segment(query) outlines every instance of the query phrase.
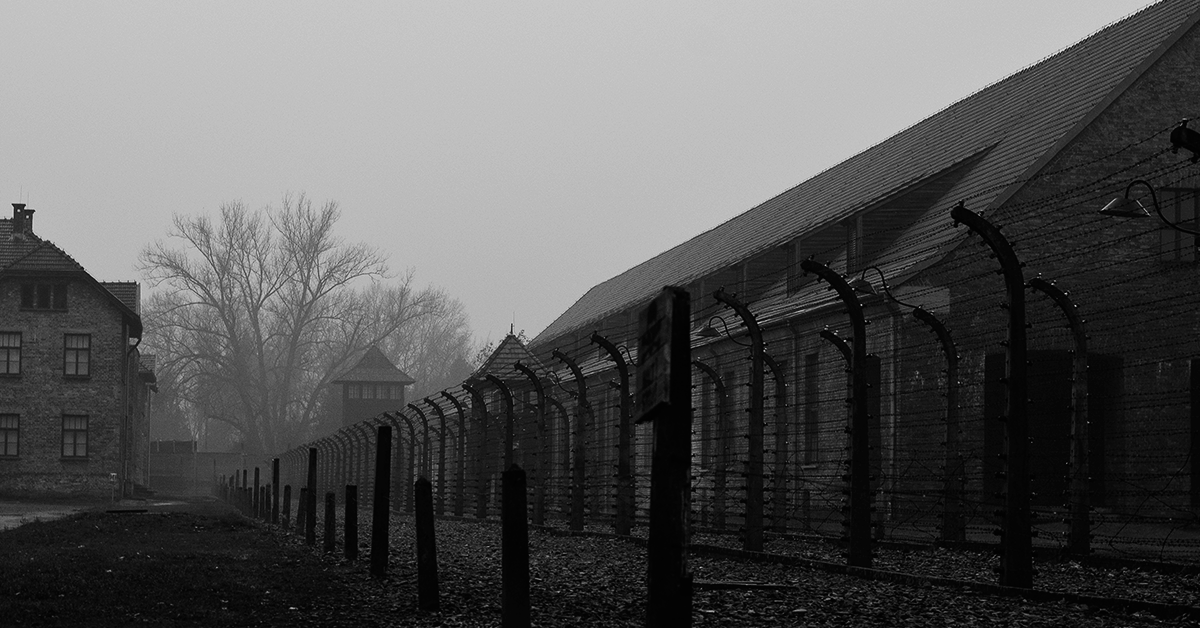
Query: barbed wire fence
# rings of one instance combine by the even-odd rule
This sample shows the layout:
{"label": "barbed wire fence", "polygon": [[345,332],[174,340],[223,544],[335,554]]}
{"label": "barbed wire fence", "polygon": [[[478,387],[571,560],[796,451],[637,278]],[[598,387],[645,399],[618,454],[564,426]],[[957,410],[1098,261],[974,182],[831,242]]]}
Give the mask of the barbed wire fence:
{"label": "barbed wire fence", "polygon": [[[957,198],[934,220],[903,226],[863,221],[858,240],[892,252],[877,259],[848,248],[845,239],[814,235],[798,244],[799,255],[768,251],[736,268],[691,281],[693,344],[692,534],[703,542],[768,552],[795,552],[806,543],[848,542],[851,483],[851,327],[841,304],[801,266],[804,259],[818,260],[858,287],[865,316],[865,365],[871,539],[877,544],[996,548],[1006,485],[1004,413],[1006,318],[1004,292],[993,251],[970,240],[945,251],[933,250],[928,230],[953,228],[950,207],[996,191]],[[1035,551],[1047,556],[1198,565],[1200,486],[1200,297],[1195,240],[1152,221],[1120,221],[1096,214],[1101,205],[1136,179],[1155,187],[1172,218],[1195,226],[1200,168],[1162,147],[1170,127],[1079,164],[1051,164],[987,217],[1011,241],[1031,287],[1036,277],[1052,287],[1026,290],[1029,398],[1029,499]],[[304,486],[310,449],[318,453],[317,485],[339,491],[354,484],[364,505],[370,504],[377,428],[389,425],[392,435],[392,510],[413,512],[412,487],[419,476],[432,481],[437,515],[480,520],[500,517],[500,474],[514,463],[529,471],[530,519],[537,525],[642,536],[649,516],[650,429],[632,420],[637,323],[633,313],[620,311],[534,349],[528,361],[497,366],[489,375],[346,427],[281,454],[280,484]],[[1087,337],[1086,355],[1077,355],[1081,329]],[[1081,516],[1088,543],[1078,544]],[[1053,290],[1070,300],[1067,310]]]}

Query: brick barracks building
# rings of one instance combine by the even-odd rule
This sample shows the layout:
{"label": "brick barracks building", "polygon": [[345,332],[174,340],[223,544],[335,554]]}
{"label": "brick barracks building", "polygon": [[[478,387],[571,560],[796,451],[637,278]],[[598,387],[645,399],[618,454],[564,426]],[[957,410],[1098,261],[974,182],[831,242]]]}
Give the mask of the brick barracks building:
{"label": "brick barracks building", "polygon": [[96,280],[59,247],[35,234],[33,220],[34,210],[14,203],[12,219],[0,219],[0,496],[82,496],[101,498],[130,496],[147,480],[149,395],[154,383],[152,356],[141,356],[137,348],[143,328],[139,312],[139,285],[131,282],[103,283]]}
{"label": "brick barracks building", "polygon": [[[530,343],[530,350],[555,369],[560,388],[574,390],[576,377],[551,356],[556,349],[578,361],[588,385],[596,423],[588,428],[589,459],[609,469],[617,408],[613,362],[589,340],[594,332],[631,351],[637,350],[637,313],[667,285],[685,286],[692,298],[692,357],[707,368],[693,370],[693,508],[702,525],[712,521],[714,476],[725,483],[729,513],[738,513],[747,476],[762,473],[767,526],[839,533],[848,457],[847,364],[837,343],[854,335],[843,300],[801,265],[809,258],[871,291],[858,294],[866,315],[872,484],[878,535],[935,539],[948,494],[975,538],[984,539],[1002,492],[1004,367],[1009,305],[1000,265],[978,236],[950,216],[959,204],[998,227],[1022,262],[1025,282],[1040,276],[1067,292],[1087,331],[1086,402],[1074,394],[1076,345],[1063,310],[1041,291],[1027,290],[1030,458],[1034,507],[1052,511],[1067,504],[1073,418],[1086,406],[1090,507],[1141,525],[1168,525],[1176,517],[1191,518],[1200,505],[1200,279],[1195,236],[1150,217],[1138,221],[1099,214],[1107,200],[1127,195],[1183,227],[1196,230],[1200,171],[1190,146],[1171,146],[1181,120],[1200,115],[1200,1],[1170,0],[1155,4],[1028,68],[978,91],[849,159],[685,242],[591,288]],[[750,338],[744,317],[713,295],[719,288],[745,306],[761,329],[765,353],[781,368],[762,376],[763,463],[757,472],[746,442],[751,405]],[[958,360],[955,382],[948,381],[949,356],[928,325],[912,315],[919,304],[948,328]],[[649,429],[639,425],[636,438],[639,491],[648,480]],[[612,511],[610,491],[593,508]],[[742,523],[732,516],[722,525],[734,530]]]}

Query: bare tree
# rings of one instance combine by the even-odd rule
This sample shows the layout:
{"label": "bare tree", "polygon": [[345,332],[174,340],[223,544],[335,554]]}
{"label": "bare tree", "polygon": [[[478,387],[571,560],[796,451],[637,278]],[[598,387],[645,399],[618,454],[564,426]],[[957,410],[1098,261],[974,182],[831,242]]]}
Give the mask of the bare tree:
{"label": "bare tree", "polygon": [[222,204],[216,223],[205,216],[176,216],[169,242],[157,241],[140,254],[140,270],[156,289],[146,306],[147,342],[162,368],[171,371],[179,397],[191,406],[192,422],[218,421],[236,429],[248,452],[273,452],[311,437],[318,420],[318,400],[330,378],[349,366],[349,361],[368,346],[379,343],[408,326],[437,315],[445,296],[434,290],[414,291],[411,273],[390,278],[383,254],[363,244],[346,244],[333,234],[339,212],[334,201],[317,208],[305,196],[284,198],[280,207],[251,211],[239,202]]}
{"label": "bare tree", "polygon": [[414,321],[401,333],[393,334],[381,344],[381,349],[400,368],[416,380],[410,395],[413,399],[420,399],[460,384],[472,371],[467,361],[472,351],[472,334],[467,316],[461,302],[435,289],[433,299],[437,304],[438,310],[436,315]]}

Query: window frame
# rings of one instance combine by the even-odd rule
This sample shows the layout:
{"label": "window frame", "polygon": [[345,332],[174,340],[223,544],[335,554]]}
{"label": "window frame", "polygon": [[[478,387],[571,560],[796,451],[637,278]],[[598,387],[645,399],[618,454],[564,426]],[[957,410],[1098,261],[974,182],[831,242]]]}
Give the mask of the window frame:
{"label": "window frame", "polygon": [[[88,414],[75,414],[63,413],[62,418],[62,425],[60,443],[60,455],[63,460],[83,460],[89,457],[88,453],[89,441],[88,435],[90,418]],[[68,421],[82,421],[82,427],[77,427],[77,423],[69,425]],[[67,453],[67,446],[71,447],[72,453]],[[68,443],[68,435],[72,435],[72,439]],[[81,445],[83,450],[81,455],[79,451]]]}
{"label": "window frame", "polygon": [[[1184,187],[1172,188],[1159,188],[1157,197],[1163,215],[1169,222],[1186,229],[1196,230],[1200,224],[1200,189]],[[1200,256],[1198,249],[1200,245],[1200,238],[1159,223],[1159,252],[1161,261],[1165,263],[1195,264]]]}
{"label": "window frame", "polygon": [[[24,311],[59,312],[68,312],[67,282],[35,281],[20,283],[20,309]],[[45,305],[42,304],[43,293],[45,297]]]}
{"label": "window frame", "polygon": [[[21,331],[0,331],[0,377],[19,377],[22,373],[23,336]],[[10,345],[4,344],[6,337],[15,337],[16,341],[16,345]],[[10,370],[14,362],[13,356],[15,350],[15,359],[16,371]]]}
{"label": "window frame", "polygon": [[[91,350],[91,333],[64,333],[63,348],[63,377],[78,379],[90,378]],[[72,347],[69,341],[73,338],[82,338],[86,340],[86,346]],[[79,372],[82,365],[84,372]]]}
{"label": "window frame", "polygon": [[[0,459],[14,459],[20,457],[20,415],[16,413],[0,413]],[[6,420],[10,420],[14,423],[10,426],[6,425]],[[12,452],[9,451],[11,445]]]}
{"label": "window frame", "polygon": [[804,454],[802,458],[804,465],[816,465],[821,463],[820,446],[820,422],[821,418],[820,397],[820,378],[821,362],[819,350],[804,353],[802,367],[802,387],[804,403],[803,414],[803,442]]}
{"label": "window frame", "polygon": [[860,272],[864,264],[863,227],[863,216],[859,215],[848,219],[842,223],[845,230],[846,275],[852,275]]}

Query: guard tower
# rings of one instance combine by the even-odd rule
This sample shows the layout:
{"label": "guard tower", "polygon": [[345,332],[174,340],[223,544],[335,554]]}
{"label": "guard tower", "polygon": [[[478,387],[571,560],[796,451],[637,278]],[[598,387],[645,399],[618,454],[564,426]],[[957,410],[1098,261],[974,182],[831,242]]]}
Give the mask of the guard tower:
{"label": "guard tower", "polygon": [[416,381],[398,368],[377,347],[371,346],[356,365],[334,379],[331,383],[339,390],[342,403],[342,425],[346,426],[378,415],[383,412],[398,410],[406,404],[405,387]]}

